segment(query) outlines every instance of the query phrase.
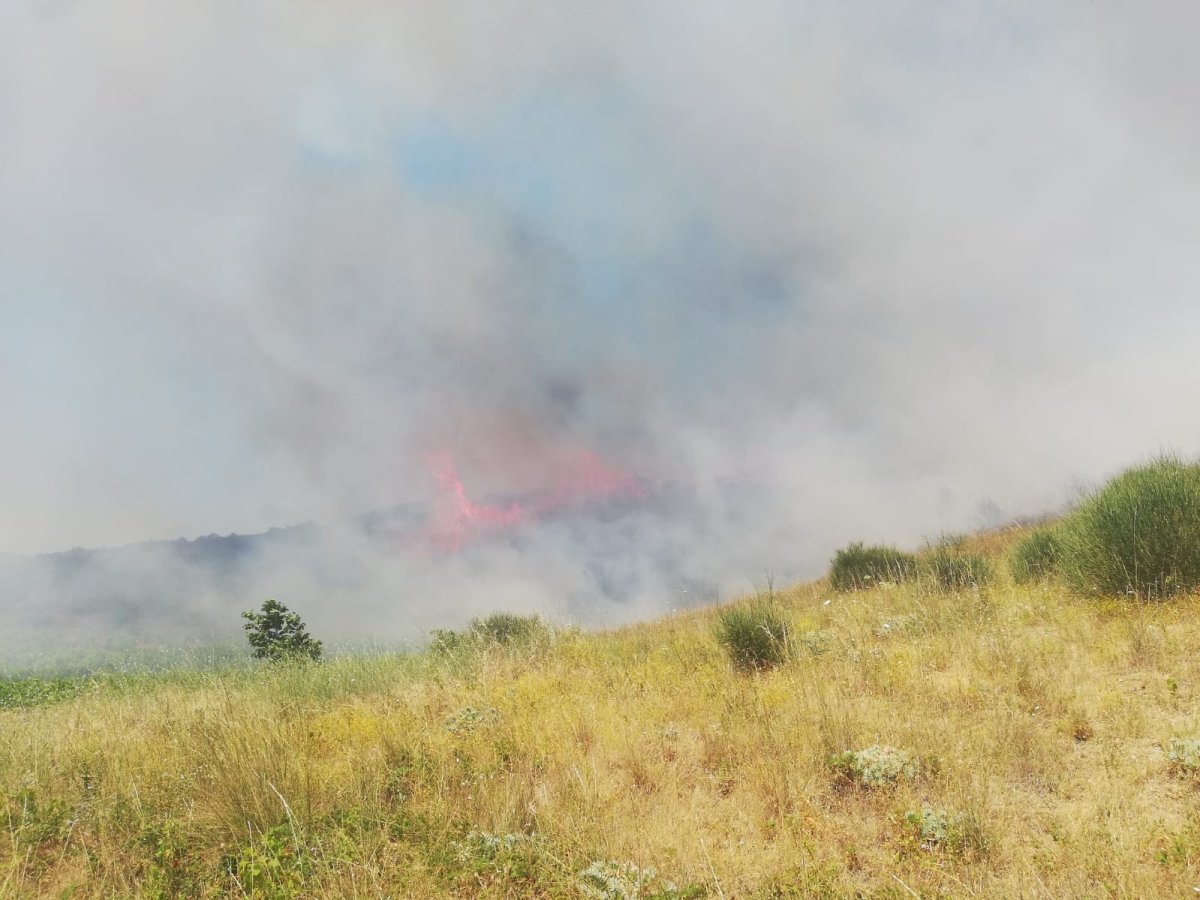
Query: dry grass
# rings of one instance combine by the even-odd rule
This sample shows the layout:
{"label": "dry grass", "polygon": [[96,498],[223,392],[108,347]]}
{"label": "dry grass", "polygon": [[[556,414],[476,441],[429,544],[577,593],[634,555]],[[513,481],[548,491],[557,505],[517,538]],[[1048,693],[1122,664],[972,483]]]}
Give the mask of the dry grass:
{"label": "dry grass", "polygon": [[[1193,597],[1153,606],[1071,599],[1052,585],[1017,587],[1003,579],[983,592],[941,593],[913,585],[835,596],[812,584],[781,595],[795,649],[791,661],[767,673],[737,673],[714,639],[715,612],[704,611],[603,635],[561,634],[547,645],[516,651],[494,648],[465,660],[354,658],[313,666],[115,687],[45,705],[0,712],[0,788],[7,816],[0,895],[74,897],[212,895],[351,897],[580,896],[580,873],[597,859],[655,868],[659,896],[761,897],[816,896],[1187,896],[1200,881],[1200,811],[1196,786],[1166,758],[1171,737],[1200,737],[1195,692],[1200,672],[1200,601]],[[874,792],[840,784],[827,764],[829,754],[877,744],[914,751],[922,760],[921,776]],[[950,847],[921,839],[905,815],[928,808],[972,824],[971,841]],[[979,543],[996,552],[1008,542],[990,536]]]}

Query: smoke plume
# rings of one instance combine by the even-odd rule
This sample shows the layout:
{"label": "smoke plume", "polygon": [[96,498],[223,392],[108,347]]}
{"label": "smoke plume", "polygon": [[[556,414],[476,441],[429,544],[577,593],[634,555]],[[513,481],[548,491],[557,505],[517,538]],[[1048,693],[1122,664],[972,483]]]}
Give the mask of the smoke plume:
{"label": "smoke plume", "polygon": [[[579,4],[533,0],[421,3],[14,0],[0,6],[0,402],[2,406],[0,551],[20,555],[312,523],[314,530],[256,543],[234,576],[210,568],[159,613],[172,635],[222,627],[228,613],[274,595],[344,635],[412,634],[499,607],[581,621],[621,621],[676,606],[683,591],[728,595],[765,575],[811,575],[849,538],[901,542],[1056,507],[1076,488],[1161,449],[1196,452],[1200,261],[1198,6],[1191,2],[938,3],[690,2]],[[69,620],[86,633],[133,627],[98,604],[21,558],[0,599],[0,623],[45,634]],[[118,607],[132,577],[167,588],[193,571],[156,551],[128,550],[117,564],[90,557],[80,578]],[[479,530],[498,533],[455,554],[395,549],[435,525],[444,550]],[[615,482],[567,502],[580,459],[594,459]],[[363,525],[372,514],[389,518],[395,542]]]}

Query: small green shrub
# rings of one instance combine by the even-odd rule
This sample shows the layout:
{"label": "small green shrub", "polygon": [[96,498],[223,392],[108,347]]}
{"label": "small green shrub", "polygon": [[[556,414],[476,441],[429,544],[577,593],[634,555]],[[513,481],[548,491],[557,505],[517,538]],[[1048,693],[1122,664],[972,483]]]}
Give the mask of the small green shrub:
{"label": "small green shrub", "polygon": [[527,643],[547,632],[546,627],[538,616],[524,616],[508,613],[495,613],[483,619],[474,619],[470,627],[470,633],[487,643],[506,645],[515,645]]}
{"label": "small green shrub", "polygon": [[241,614],[246,621],[244,628],[256,658],[265,659],[276,662],[286,660],[319,660],[322,655],[322,642],[311,637],[298,615],[276,600],[268,599],[262,605],[260,612],[246,611]]}
{"label": "small green shrub", "polygon": [[519,648],[534,644],[550,635],[549,629],[538,616],[523,616],[507,613],[496,613],[482,619],[476,618],[462,631],[443,629],[433,629],[429,648],[432,653],[466,661],[476,651],[489,647]]}
{"label": "small green shrub", "polygon": [[875,745],[856,751],[845,751],[830,757],[829,764],[834,773],[837,783],[868,789],[877,789],[891,786],[902,780],[914,780],[920,775],[921,767],[919,758],[911,752],[884,745]]}
{"label": "small green shrub", "polygon": [[1173,738],[1170,742],[1168,749],[1168,759],[1171,770],[1177,775],[1195,777],[1200,774],[1200,740]]}
{"label": "small green shrub", "polygon": [[495,723],[499,717],[498,711],[494,708],[488,707],[483,709],[472,706],[466,706],[459,710],[447,719],[444,726],[451,733],[464,733],[473,731],[480,727]]}
{"label": "small green shrub", "polygon": [[840,591],[851,591],[873,586],[882,582],[902,582],[910,579],[917,573],[917,561],[915,556],[888,546],[867,546],[860,542],[856,542],[836,552],[832,560],[829,576],[832,587]]}
{"label": "small green shrub", "polygon": [[476,876],[484,874],[516,882],[527,882],[534,879],[542,851],[535,838],[519,833],[493,834],[485,832],[471,832],[465,839],[455,845],[459,863],[468,871]]}
{"label": "small green shrub", "polygon": [[1057,573],[1061,561],[1062,549],[1061,539],[1054,529],[1044,528],[1035,531],[1018,542],[1010,555],[1009,564],[1013,579],[1021,585],[1045,579]]}
{"label": "small green shrub", "polygon": [[289,825],[280,825],[271,828],[256,839],[244,844],[238,853],[225,856],[222,866],[238,893],[246,896],[278,899],[308,896],[307,881],[314,867],[308,849],[298,842],[294,833]]}
{"label": "small green shrub", "polygon": [[797,637],[795,643],[813,656],[821,656],[827,654],[833,649],[836,642],[836,635],[832,631],[825,629],[809,630],[800,633]]}
{"label": "small green shrub", "polygon": [[988,584],[993,579],[994,573],[991,561],[982,554],[967,550],[962,538],[947,537],[938,542],[923,558],[923,566],[928,575],[937,586],[945,590],[955,590]]}
{"label": "small green shrub", "polygon": [[921,812],[909,811],[904,820],[924,850],[941,849],[957,855],[970,851],[982,852],[987,849],[988,841],[983,825],[975,815],[951,812],[925,807]]}
{"label": "small green shrub", "polygon": [[583,896],[597,900],[688,900],[705,896],[706,891],[702,886],[696,885],[681,888],[672,882],[661,878],[654,868],[641,868],[631,863],[608,860],[598,860],[593,862],[578,875],[578,889]]}
{"label": "small green shrub", "polygon": [[785,662],[789,655],[788,626],[782,610],[769,599],[759,599],[749,603],[734,605],[721,610],[716,633],[717,640],[726,650],[735,668],[745,671],[760,671],[772,668]]}
{"label": "small green shrub", "polygon": [[1091,595],[1134,595],[1145,598],[1164,598],[1200,587],[1200,466],[1165,457],[1121,474],[1084,501],[1071,515],[1061,528],[1063,572],[1070,586],[1079,592]]}

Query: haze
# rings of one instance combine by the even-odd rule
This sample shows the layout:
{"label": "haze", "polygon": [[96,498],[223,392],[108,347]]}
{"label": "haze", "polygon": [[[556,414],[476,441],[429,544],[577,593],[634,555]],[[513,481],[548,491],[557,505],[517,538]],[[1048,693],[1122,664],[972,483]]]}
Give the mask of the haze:
{"label": "haze", "polygon": [[[1165,448],[1190,456],[1198,447],[1200,224],[1199,6],[1191,2],[622,3],[500,2],[384,3],[11,0],[0,8],[0,476],[0,552],[24,554],[347,518],[436,495],[428,456],[450,452],[474,495],[537,489],[555,460],[586,451],[653,483],[683,484],[712,515],[704,532],[678,539],[730,582],[749,583],[778,560],[815,573],[837,545],[854,538],[912,543],[932,533],[1056,508],[1079,486]],[[537,583],[549,595],[573,577],[541,558],[505,596]],[[755,485],[753,515],[726,515],[723,484]]]}

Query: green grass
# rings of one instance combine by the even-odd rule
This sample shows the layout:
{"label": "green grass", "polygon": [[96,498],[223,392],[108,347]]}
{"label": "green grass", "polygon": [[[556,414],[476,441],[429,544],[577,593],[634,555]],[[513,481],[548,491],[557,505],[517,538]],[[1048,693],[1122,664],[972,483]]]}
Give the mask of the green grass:
{"label": "green grass", "polygon": [[1142,467],[1128,470],[1085,499],[1060,527],[1063,573],[1073,589],[1085,595],[1131,595],[1155,600],[1200,588],[1200,466],[1165,457]]}
{"label": "green grass", "polygon": [[913,555],[888,546],[867,546],[859,541],[837,551],[831,562],[829,578],[832,587],[839,591],[850,591],[872,587],[883,582],[903,582],[915,577],[917,570],[917,559]]}
{"label": "green grass", "polygon": [[719,612],[716,639],[724,648],[735,668],[745,671],[762,671],[783,664],[790,654],[788,622],[778,604],[768,598],[756,598],[752,601],[726,607]]}
{"label": "green grass", "polygon": [[1009,557],[1009,565],[1013,579],[1020,584],[1027,584],[1043,580],[1059,573],[1062,559],[1062,540],[1057,530],[1050,527],[1042,527],[1027,535],[1016,543]]}

